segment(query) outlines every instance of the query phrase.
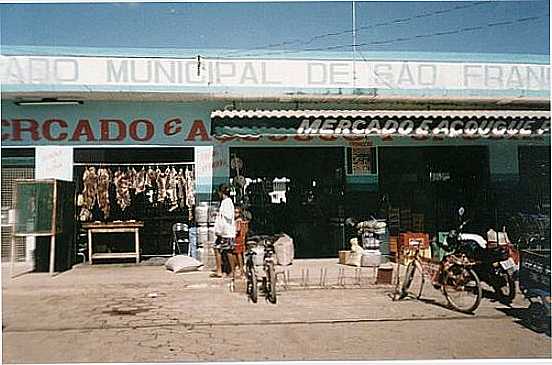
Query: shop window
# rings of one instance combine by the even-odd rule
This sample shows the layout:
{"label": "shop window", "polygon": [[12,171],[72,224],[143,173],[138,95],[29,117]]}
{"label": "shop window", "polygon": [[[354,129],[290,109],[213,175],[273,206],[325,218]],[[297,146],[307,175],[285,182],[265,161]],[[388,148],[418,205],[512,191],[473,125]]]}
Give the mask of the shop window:
{"label": "shop window", "polygon": [[[196,200],[196,180],[193,148],[91,148],[75,149],[74,158],[74,177],[78,195],[77,204],[78,222],[100,221],[104,222],[137,220],[143,222],[144,226],[140,234],[142,256],[167,255],[171,253],[172,224],[177,223],[189,223],[193,218],[193,213]],[[99,247],[113,253],[122,247]],[[108,184],[99,183],[103,178]],[[102,178],[99,177],[102,169]]]}
{"label": "shop window", "polygon": [[11,250],[12,239],[15,244],[15,262],[26,261],[26,237],[13,237],[12,227],[8,223],[8,213],[10,209],[14,207],[13,194],[15,186],[15,181],[19,179],[33,179],[35,174],[34,164],[35,150],[32,148],[2,148],[1,188],[1,211],[2,223],[1,246],[1,262],[7,262],[11,261],[12,248]]}

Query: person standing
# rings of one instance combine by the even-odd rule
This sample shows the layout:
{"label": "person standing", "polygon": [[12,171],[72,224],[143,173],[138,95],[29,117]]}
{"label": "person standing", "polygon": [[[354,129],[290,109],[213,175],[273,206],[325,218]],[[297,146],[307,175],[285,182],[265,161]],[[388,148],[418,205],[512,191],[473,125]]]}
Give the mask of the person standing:
{"label": "person standing", "polygon": [[236,233],[236,242],[234,252],[236,259],[237,268],[236,269],[236,276],[241,277],[244,272],[244,260],[243,256],[245,249],[246,239],[248,231],[248,222],[241,214],[241,209],[236,207],[235,211]]}
{"label": "person standing", "polygon": [[224,184],[219,187],[218,193],[221,199],[221,202],[219,210],[215,223],[215,233],[217,237],[214,247],[215,251],[216,266],[216,270],[213,276],[218,277],[222,277],[222,257],[226,256],[230,262],[231,273],[235,272],[236,261],[233,252],[235,244],[236,231],[234,211],[234,205],[230,197],[230,188]]}

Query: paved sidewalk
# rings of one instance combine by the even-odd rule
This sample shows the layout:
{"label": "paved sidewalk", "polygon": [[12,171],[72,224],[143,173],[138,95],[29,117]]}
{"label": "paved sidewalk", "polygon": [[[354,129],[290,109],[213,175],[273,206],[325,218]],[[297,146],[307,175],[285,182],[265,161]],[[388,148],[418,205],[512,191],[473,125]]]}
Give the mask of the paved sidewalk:
{"label": "paved sidewalk", "polygon": [[[527,306],[523,298],[518,297],[512,308],[484,299],[475,315],[465,315],[446,308],[445,298],[433,288],[424,291],[424,301],[413,300],[391,301],[393,286],[373,285],[373,271],[364,269],[359,286],[355,280],[354,267],[347,271],[346,289],[319,289],[319,278],[311,276],[310,287],[301,286],[304,269],[319,275],[321,267],[327,269],[327,283],[337,282],[339,267],[334,260],[298,260],[289,268],[292,282],[287,290],[279,286],[278,304],[272,305],[261,298],[257,304],[249,302],[244,293],[230,292],[229,280],[209,278],[209,272],[172,273],[159,266],[117,265],[83,265],[54,277],[44,274],[28,274],[13,279],[3,276],[3,318],[4,360],[16,362],[57,362],[214,360],[349,359],[384,358],[449,358],[440,350],[424,349],[420,355],[408,355],[388,341],[393,337],[410,344],[403,349],[412,349],[420,333],[438,342],[440,337],[432,334],[450,327],[459,331],[476,331],[478,339],[493,342],[498,333],[487,333],[487,328],[497,327],[499,332],[509,331],[503,338],[504,347],[488,352],[487,345],[469,351],[461,346],[454,356],[466,358],[478,356],[488,357],[495,353],[516,357],[550,357],[550,338],[530,331],[517,323],[512,313]],[[266,342],[261,337],[272,331],[279,336],[280,345],[294,347],[280,353],[272,346],[234,354],[224,350],[240,348],[232,339],[235,334],[245,341]],[[370,352],[355,347],[349,332],[365,338],[372,332],[380,334],[376,343],[381,345],[381,352]],[[296,345],[307,339],[314,341],[312,345],[319,353]],[[217,336],[218,347],[213,348],[213,336]],[[456,347],[450,342],[445,347],[450,350]],[[119,350],[109,350],[104,346],[113,346]],[[340,351],[333,342],[342,344]],[[311,340],[316,334],[320,340]]]}

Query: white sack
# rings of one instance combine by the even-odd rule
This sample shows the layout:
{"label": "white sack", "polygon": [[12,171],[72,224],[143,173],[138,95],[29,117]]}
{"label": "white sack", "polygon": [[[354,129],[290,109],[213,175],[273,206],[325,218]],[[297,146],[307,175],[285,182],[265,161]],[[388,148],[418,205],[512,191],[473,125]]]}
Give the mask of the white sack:
{"label": "white sack", "polygon": [[274,243],[274,247],[278,265],[288,265],[292,264],[294,257],[294,245],[293,240],[289,235],[284,234]]}
{"label": "white sack", "polygon": [[180,255],[169,258],[165,264],[166,269],[170,270],[176,273],[184,272],[195,271],[203,264],[190,256]]}

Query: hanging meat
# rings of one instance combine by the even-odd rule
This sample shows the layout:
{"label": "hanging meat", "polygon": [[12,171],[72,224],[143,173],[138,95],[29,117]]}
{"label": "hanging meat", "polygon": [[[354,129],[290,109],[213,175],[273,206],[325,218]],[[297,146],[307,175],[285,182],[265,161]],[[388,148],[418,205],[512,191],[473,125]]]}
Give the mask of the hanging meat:
{"label": "hanging meat", "polygon": [[177,197],[179,206],[182,210],[186,205],[186,179],[184,175],[184,169],[180,168],[177,175],[176,179],[177,185]]}
{"label": "hanging meat", "polygon": [[79,214],[81,221],[87,221],[92,219],[92,211],[96,200],[97,178],[96,168],[92,166],[84,170],[83,179],[83,186],[84,186],[82,194],[83,199],[83,203],[80,214]]}
{"label": "hanging meat", "polygon": [[137,173],[135,183],[136,194],[142,193],[145,189],[146,187],[146,183],[147,173],[144,167],[142,167],[142,169]]}
{"label": "hanging meat", "polygon": [[146,183],[145,183],[147,191],[148,203],[152,204],[156,203],[155,195],[157,187],[157,175],[155,170],[150,166],[148,169],[146,176]]}
{"label": "hanging meat", "polygon": [[195,189],[194,184],[195,186],[194,175],[193,170],[189,170],[187,166],[186,168],[185,174],[186,184],[186,205],[188,206],[189,212],[189,219],[191,220],[193,216],[192,207],[195,206]]}
{"label": "hanging meat", "polygon": [[134,167],[130,168],[130,166],[127,170],[127,176],[129,180],[129,188],[133,190],[134,191],[136,190],[137,178],[138,173]]}
{"label": "hanging meat", "polygon": [[114,174],[114,182],[116,189],[116,196],[117,202],[123,211],[130,206],[131,202],[130,191],[129,177],[128,177],[126,172],[119,170]]}
{"label": "hanging meat", "polygon": [[170,172],[169,168],[164,172],[157,168],[156,171],[157,178],[158,192],[158,201],[160,202],[164,202],[167,195],[167,186],[168,172]]}
{"label": "hanging meat", "polygon": [[110,213],[109,192],[109,185],[111,181],[111,178],[109,170],[104,168],[98,168],[97,187],[97,198],[100,209],[103,213],[104,219],[108,218]]}
{"label": "hanging meat", "polygon": [[167,184],[167,196],[169,200],[169,211],[173,211],[178,208],[177,183],[177,177],[178,175],[176,169],[172,166],[168,173]]}

